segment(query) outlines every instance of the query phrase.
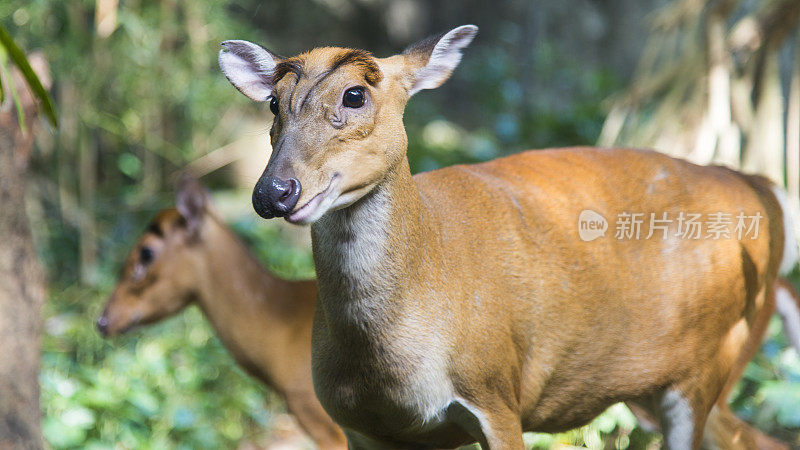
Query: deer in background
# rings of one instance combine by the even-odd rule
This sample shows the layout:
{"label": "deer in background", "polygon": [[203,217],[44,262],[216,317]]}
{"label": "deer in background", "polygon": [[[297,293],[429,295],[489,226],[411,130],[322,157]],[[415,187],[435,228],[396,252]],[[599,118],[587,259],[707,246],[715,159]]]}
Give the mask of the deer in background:
{"label": "deer in background", "polygon": [[[226,345],[249,372],[281,394],[303,427],[322,449],[344,447],[344,436],[320,408],[316,400],[309,401],[308,396],[313,390],[310,378],[310,339],[306,332],[312,327],[313,310],[307,302],[315,300],[316,288],[313,281],[291,282],[276,280],[264,269],[243,271],[256,278],[243,295],[220,297],[219,293],[232,290],[230,286],[241,276],[240,268],[252,267],[255,261],[237,237],[211,212],[210,201],[204,189],[195,180],[185,179],[178,193],[178,209],[166,209],[159,213],[130,253],[117,286],[97,324],[103,336],[111,336],[126,332],[136,326],[157,322],[179,312],[190,303],[197,302],[208,316],[220,336],[227,336]],[[710,418],[707,428],[710,441],[718,448],[783,449],[788,448],[740,420],[726,408],[726,395],[720,397],[718,412]],[[294,365],[286,359],[307,363],[306,376],[295,377],[300,387],[276,389],[274,379],[287,380],[293,377],[266,375],[277,371],[292,374],[294,369],[277,369]],[[781,281],[777,297],[788,300],[789,310],[800,302],[787,282]],[[300,332],[296,341],[275,352],[265,353],[265,349],[285,340],[274,336],[290,336],[289,326]],[[263,315],[274,317],[274,311],[269,310],[271,304],[280,305],[294,317],[287,320],[264,322]],[[658,429],[656,420],[629,404],[645,428],[654,431]],[[174,272],[182,267],[209,267],[222,263],[214,271],[200,270],[179,277]],[[753,355],[748,353],[742,356],[731,381],[732,387]],[[252,333],[260,335],[254,340],[235,337],[242,329],[256,329]],[[186,276],[196,291],[190,293],[176,284]],[[151,272],[148,278],[166,283],[162,288],[155,282],[143,282],[145,272]],[[265,311],[261,314],[251,314],[251,305],[260,305]],[[748,347],[754,354],[762,337],[758,336],[756,344]],[[286,289],[274,290],[274,284],[284,284]],[[195,262],[186,266],[184,258],[193,258]],[[216,228],[212,231],[197,232],[207,226]],[[278,291],[286,298],[275,297]]]}
{"label": "deer in background", "polygon": [[177,194],[177,209],[166,209],[159,213],[129,255],[113,293],[97,323],[99,331],[106,337],[122,333],[135,326],[156,322],[177,313],[190,304],[196,303],[208,319],[222,342],[239,365],[285,399],[287,408],[320,449],[345,449],[346,445],[342,431],[323,410],[313,392],[310,356],[312,319],[316,298],[315,281],[290,281],[279,279],[261,266],[238,237],[210,211],[209,199],[203,187],[195,180],[185,179]]}
{"label": "deer in background", "polygon": [[[451,167],[412,176],[406,154],[407,140],[402,119],[405,104],[414,93],[441,85],[455,69],[478,27],[467,25],[425,40],[392,57],[378,58],[365,51],[325,46],[287,59],[246,41],[225,41],[219,63],[230,82],[251,99],[268,102],[275,116],[270,133],[273,153],[253,192],[253,205],[262,218],[283,217],[296,224],[310,224],[319,291],[312,341],[312,366],[315,391],[325,409],[345,430],[350,448],[412,448],[453,447],[477,441],[489,449],[522,449],[522,431],[562,431],[585,424],[616,401],[633,402],[660,420],[667,449],[700,448],[706,422],[762,313],[773,303],[775,278],[797,264],[797,248],[786,195],[767,180],[720,167],[702,167],[654,152],[624,149],[568,148],[525,152],[476,165]],[[679,238],[676,222],[664,229],[663,238],[579,240],[576,222],[587,207],[604,217],[618,217],[626,212],[691,213],[705,217],[716,212],[759,214],[763,219],[758,236],[745,239]]]}

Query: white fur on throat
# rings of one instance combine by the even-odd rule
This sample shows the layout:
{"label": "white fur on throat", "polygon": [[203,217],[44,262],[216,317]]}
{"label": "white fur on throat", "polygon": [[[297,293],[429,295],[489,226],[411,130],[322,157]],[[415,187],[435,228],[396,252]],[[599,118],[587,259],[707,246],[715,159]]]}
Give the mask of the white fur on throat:
{"label": "white fur on throat", "polygon": [[271,94],[274,87],[272,83],[273,73],[277,62],[272,54],[257,44],[241,40],[230,40],[222,43],[223,48],[219,54],[219,65],[226,77],[238,90],[251,99],[258,101],[265,101]]}
{"label": "white fur on throat", "polygon": [[404,411],[414,411],[418,421],[412,426],[419,431],[436,427],[445,419],[444,412],[454,397],[454,389],[448,373],[448,357],[438,335],[419,332],[425,329],[426,321],[413,313],[394,316],[387,309],[393,308],[392,299],[396,282],[389,273],[392,265],[401,263],[389,260],[389,240],[391,201],[390,194],[380,185],[357,203],[343,210],[329,212],[312,226],[315,239],[315,250],[319,256],[318,271],[326,270],[324,266],[334,267],[335,276],[350,280],[345,284],[351,291],[339,291],[331,298],[323,299],[319,307],[326,311],[332,306],[336,313],[328,315],[328,320],[342,320],[351,324],[366,322],[382,327],[383,332],[375,335],[375,339],[381,339],[385,357],[390,361],[394,358],[413,362],[402,384],[385,393]]}
{"label": "white fur on throat", "polygon": [[321,240],[319,247],[324,264],[331,264],[341,270],[341,275],[354,280],[368,280],[373,277],[386,252],[390,201],[388,193],[377,187],[373,192],[361,199],[359,204],[349,206],[349,211],[340,210],[328,212],[312,227]]}
{"label": "white fur on throat", "polygon": [[470,44],[479,29],[473,25],[465,25],[456,28],[447,33],[438,41],[430,55],[427,65],[417,71],[413,85],[409,91],[410,96],[423,89],[433,89],[444,83],[458,65],[462,57],[461,50]]}
{"label": "white fur on throat", "polygon": [[797,263],[800,250],[798,247],[798,239],[800,236],[800,218],[798,215],[797,205],[790,199],[785,191],[776,185],[772,189],[781,207],[783,214],[784,236],[784,249],[779,271],[780,275],[788,275]]}

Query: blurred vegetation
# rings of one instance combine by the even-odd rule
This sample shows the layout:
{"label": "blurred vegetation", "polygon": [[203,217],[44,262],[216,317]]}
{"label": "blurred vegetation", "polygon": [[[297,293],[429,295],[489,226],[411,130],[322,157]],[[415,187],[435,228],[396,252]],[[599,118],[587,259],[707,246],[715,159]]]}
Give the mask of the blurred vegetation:
{"label": "blurred vegetation", "polygon": [[[768,433],[796,446],[800,443],[798,436],[800,429],[800,369],[800,357],[788,344],[781,331],[780,318],[774,317],[768,329],[766,338],[760,352],[756,354],[744,373],[743,378],[732,395],[732,406],[739,416]],[[798,275],[796,271],[792,279],[794,286],[798,285]]]}
{"label": "blurred vegetation", "polygon": [[142,333],[136,332],[111,342],[105,341],[90,327],[93,313],[87,313],[86,300],[102,298],[102,293],[80,288],[64,290],[52,296],[47,313],[41,376],[42,402],[44,412],[43,433],[51,448],[229,448],[243,440],[256,440],[268,427],[275,412],[264,399],[270,397],[265,388],[243,374],[233,363],[196,308],[148,330],[146,339],[139,339]]}
{"label": "blurred vegetation", "polygon": [[722,164],[752,173],[761,173],[786,188],[796,202],[800,196],[800,41],[797,34],[800,21],[800,3],[795,0],[745,1],[735,0],[677,0],[666,5],[652,16],[653,28],[632,81],[613,101],[599,141],[601,145],[622,145],[651,148],[701,164]]}
{"label": "blurred vegetation", "polygon": [[[270,393],[236,367],[195,307],[163,323],[112,341],[103,341],[92,327],[126,253],[155,212],[173,203],[172,182],[178,170],[225,151],[230,144],[248,133],[264,144],[244,152],[266,154],[269,111],[237,94],[217,69],[216,55],[222,39],[248,38],[284,55],[327,43],[369,47],[380,56],[399,51],[410,41],[459,23],[475,22],[483,31],[450,82],[435,92],[424,92],[411,100],[405,114],[412,171],[423,171],[457,163],[486,160],[531,147],[592,144],[599,138],[606,114],[602,101],[623,87],[627,71],[565,51],[560,40],[537,27],[540,2],[515,1],[447,3],[404,0],[201,1],[153,0],[6,0],[0,3],[0,22],[25,49],[43,49],[53,71],[55,105],[62,122],[60,130],[38,134],[30,210],[39,253],[49,275],[50,299],[46,309],[41,380],[45,437],[52,448],[227,448],[264,441],[281,406]],[[236,171],[233,159],[209,167],[203,179],[214,191],[224,216],[269,268],[284,277],[303,278],[314,275],[309,250],[288,240],[286,230],[258,219],[250,209],[248,188],[255,180]],[[800,421],[790,403],[800,395],[794,382],[800,377],[800,364],[773,323],[764,351],[749,368],[734,403],[739,412],[766,430],[794,441]],[[562,435],[529,435],[528,444],[541,449],[561,444],[600,447],[609,439],[616,448],[643,448],[659,440],[641,431],[625,407],[615,406],[590,426]],[[390,26],[405,16],[410,32]],[[423,13],[402,13],[408,5],[416,5]],[[257,133],[242,123],[260,121]],[[567,7],[564,20],[573,20]]]}

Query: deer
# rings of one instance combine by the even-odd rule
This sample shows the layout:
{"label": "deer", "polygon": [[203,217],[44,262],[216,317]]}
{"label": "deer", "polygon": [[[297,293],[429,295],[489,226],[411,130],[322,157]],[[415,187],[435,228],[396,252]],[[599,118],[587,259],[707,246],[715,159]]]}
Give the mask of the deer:
{"label": "deer", "polygon": [[[451,448],[475,442],[488,449],[522,449],[524,431],[558,432],[584,425],[616,401],[634,404],[658,418],[667,449],[700,449],[707,419],[757,324],[756,320],[774,301],[774,280],[797,265],[798,248],[789,195],[766,178],[716,166],[701,166],[654,151],[640,149],[576,147],[527,151],[473,165],[457,165],[411,176],[403,114],[407,101],[419,91],[438,87],[448,79],[479,29],[467,24],[414,44],[399,54],[381,58],[359,49],[321,47],[286,59],[248,40],[223,41],[218,60],[225,77],[247,98],[268,104],[274,115],[270,133],[272,154],[252,193],[253,209],[265,219],[278,218],[310,227],[318,293],[312,335],[312,372],[315,391],[324,409],[344,430],[350,448]],[[628,232],[585,241],[579,237],[577,222],[586,209],[607,219],[649,213],[673,217],[653,239]],[[744,214],[761,219],[759,233],[743,238],[686,235],[685,215]]]}
{"label": "deer", "polygon": [[[116,287],[97,321],[98,331],[107,338],[122,334],[138,326],[154,323],[175,315],[192,303],[200,303],[220,336],[228,336],[225,341],[238,362],[261,382],[275,390],[275,379],[286,380],[285,376],[268,376],[291,359],[306,362],[306,375],[294,378],[299,384],[293,388],[276,388],[304,429],[320,449],[344,448],[344,436],[314,399],[308,401],[314,389],[309,376],[311,353],[310,337],[307,332],[312,326],[313,308],[308,307],[310,301],[316,301],[315,281],[287,282],[276,278],[264,268],[244,272],[261,279],[241,284],[253,290],[241,296],[220,297],[219,292],[227,292],[241,275],[240,268],[253,266],[254,260],[241,241],[213,212],[212,202],[206,191],[195,178],[184,178],[177,193],[177,207],[164,209],[157,214],[133,247],[127,258]],[[788,449],[785,444],[778,442],[736,417],[727,407],[727,391],[721,395],[707,426],[707,438],[711,448]],[[253,299],[253,305],[263,301],[264,314],[273,316],[269,302],[276,302],[291,310],[292,319],[263,327],[262,314],[252,314],[249,307],[241,307],[242,299]],[[202,292],[188,293],[185,287],[169,284],[183,278],[171,271],[183,264],[187,253],[198,262],[190,266],[210,267],[233,259],[229,264],[218,265],[210,274],[205,270],[195,271],[185,275],[194,278],[189,282]],[[785,311],[800,309],[800,298],[786,280],[779,280],[776,286],[776,298],[782,299]],[[282,353],[265,354],[264,346],[276,343],[275,335],[290,335],[289,326],[305,332]],[[746,346],[749,352],[742,355],[731,375],[730,388],[735,384],[763,338],[764,326],[761,334],[753,336],[755,345]],[[645,430],[658,432],[657,421],[633,405],[629,405]],[[163,279],[168,285],[160,289],[156,283],[140,283],[148,270],[152,279]],[[239,337],[238,330],[253,330],[261,336],[252,340]],[[274,284],[285,284],[285,289],[278,290],[285,298],[276,297]],[[784,329],[800,331],[800,327],[787,323]],[[213,232],[200,232],[206,227],[218,228]],[[785,320],[794,316],[784,311],[781,316]],[[203,246],[202,251],[191,252],[195,246]],[[771,315],[765,307],[763,316],[768,319]],[[214,244],[205,245],[204,240],[214,240]],[[288,373],[294,370],[279,370]]]}
{"label": "deer", "polygon": [[311,328],[316,299],[316,286],[314,280],[288,281],[276,277],[260,264],[237,235],[214,214],[210,198],[201,184],[196,179],[184,178],[178,191],[176,208],[168,208],[158,213],[127,258],[113,292],[96,324],[100,333],[107,337],[118,335],[138,326],[153,323],[176,314],[191,304],[199,306],[223,344],[240,366],[283,398],[287,409],[321,450],[337,450],[346,448],[344,433],[325,412],[314,395],[311,377]]}

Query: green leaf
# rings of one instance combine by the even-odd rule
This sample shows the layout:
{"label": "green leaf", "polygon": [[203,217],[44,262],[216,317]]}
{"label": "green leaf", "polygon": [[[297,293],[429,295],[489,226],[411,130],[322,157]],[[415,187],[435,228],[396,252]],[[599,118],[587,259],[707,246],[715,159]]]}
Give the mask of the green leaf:
{"label": "green leaf", "polygon": [[71,427],[63,423],[62,421],[55,418],[46,418],[43,422],[42,429],[44,437],[50,445],[55,448],[61,448],[77,446],[84,442],[86,435],[85,430],[79,427]]}
{"label": "green leaf", "polygon": [[783,425],[789,427],[796,427],[800,426],[800,410],[797,406],[800,402],[800,386],[771,381],[765,383],[759,391],[760,395],[777,410],[777,417],[779,422]]}
{"label": "green leaf", "polygon": [[61,415],[61,422],[69,427],[83,429],[91,429],[95,423],[96,419],[95,414],[90,410],[84,407],[75,407],[67,410]]}
{"label": "green leaf", "polygon": [[140,174],[142,165],[138,157],[137,157],[131,153],[126,152],[120,155],[117,160],[117,165],[120,171],[126,175],[132,178],[136,177]]}
{"label": "green leaf", "polygon": [[23,51],[17,45],[1,24],[0,27],[0,42],[5,48],[11,59],[20,70],[34,94],[41,102],[45,113],[54,127],[58,127],[58,119],[50,97],[47,91],[31,67]]}

